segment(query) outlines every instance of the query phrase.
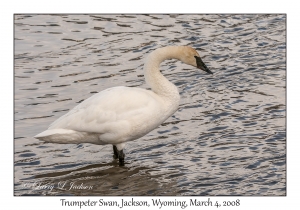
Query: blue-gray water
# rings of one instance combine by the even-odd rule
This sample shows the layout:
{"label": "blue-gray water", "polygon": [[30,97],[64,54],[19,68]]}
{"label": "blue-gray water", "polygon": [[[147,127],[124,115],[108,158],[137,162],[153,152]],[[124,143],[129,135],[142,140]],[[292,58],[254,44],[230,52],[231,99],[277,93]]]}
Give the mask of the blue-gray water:
{"label": "blue-gray water", "polygon": [[[248,195],[286,195],[286,23],[286,16],[282,14],[201,15],[135,15],[15,15],[15,72],[14,113],[15,127],[14,150],[14,195]],[[143,64],[145,56],[154,49],[169,45],[188,45],[197,49],[206,64],[214,74],[209,76],[204,72],[175,60],[165,61],[161,67],[162,73],[179,88],[181,98],[179,110],[163,124],[144,137],[128,143],[125,149],[126,163],[123,168],[112,157],[112,145],[100,146],[89,144],[67,145],[44,143],[32,137],[48,127],[52,122],[82,101],[96,93],[113,86],[126,86],[148,88],[143,78]],[[72,182],[77,185],[92,186],[86,189],[68,189]]]}

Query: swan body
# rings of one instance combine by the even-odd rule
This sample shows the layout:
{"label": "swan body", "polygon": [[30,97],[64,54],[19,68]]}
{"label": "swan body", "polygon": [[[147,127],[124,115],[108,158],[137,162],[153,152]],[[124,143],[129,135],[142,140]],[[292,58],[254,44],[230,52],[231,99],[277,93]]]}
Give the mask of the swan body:
{"label": "swan body", "polygon": [[193,48],[186,46],[170,46],[157,49],[150,53],[145,62],[144,69],[146,83],[150,85],[151,90],[142,89],[142,88],[120,86],[107,89],[96,94],[87,99],[59,118],[50,125],[48,129],[36,135],[35,138],[39,139],[46,142],[70,144],[89,143],[100,145],[107,144],[113,144],[114,157],[119,159],[120,164],[124,162],[124,156],[123,149],[125,146],[125,142],[137,139],[145,135],[157,127],[173,114],[178,109],[180,97],[176,86],[169,81],[161,74],[159,69],[160,63],[167,59],[177,59],[187,64],[194,66],[212,74],[212,73],[202,61],[198,53]]}

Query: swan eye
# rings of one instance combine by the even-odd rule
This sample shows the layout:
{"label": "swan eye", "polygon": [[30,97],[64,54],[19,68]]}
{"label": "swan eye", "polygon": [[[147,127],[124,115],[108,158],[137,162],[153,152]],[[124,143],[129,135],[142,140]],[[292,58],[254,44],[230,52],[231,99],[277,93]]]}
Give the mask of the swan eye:
{"label": "swan eye", "polygon": [[197,65],[198,69],[200,66],[205,66],[205,65],[201,58],[197,56],[194,56],[196,60]]}

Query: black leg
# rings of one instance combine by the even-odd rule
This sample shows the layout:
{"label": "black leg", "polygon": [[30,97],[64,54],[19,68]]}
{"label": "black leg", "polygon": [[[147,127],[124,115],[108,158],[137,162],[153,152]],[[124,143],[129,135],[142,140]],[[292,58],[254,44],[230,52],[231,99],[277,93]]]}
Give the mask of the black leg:
{"label": "black leg", "polygon": [[116,159],[119,157],[117,148],[114,144],[113,146],[113,151],[114,153],[113,158]]}
{"label": "black leg", "polygon": [[123,150],[118,151],[117,147],[114,145],[113,144],[113,148],[114,156],[113,154],[114,159],[119,159],[119,164],[120,166],[124,166],[124,161],[125,155],[123,151]]}
{"label": "black leg", "polygon": [[118,151],[119,163],[120,166],[124,166],[124,162],[125,154],[124,155],[123,150],[119,150],[121,151]]}

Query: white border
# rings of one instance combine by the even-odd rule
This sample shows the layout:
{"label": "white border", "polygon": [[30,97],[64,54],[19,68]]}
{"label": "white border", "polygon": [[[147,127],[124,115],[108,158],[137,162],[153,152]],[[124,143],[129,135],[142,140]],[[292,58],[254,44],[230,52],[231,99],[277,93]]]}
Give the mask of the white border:
{"label": "white border", "polygon": [[[18,13],[129,13],[239,13],[287,13],[287,104],[287,182],[287,197],[210,197],[215,200],[241,199],[243,205],[239,209],[280,209],[297,206],[297,195],[299,184],[298,177],[296,177],[297,172],[300,172],[298,163],[299,157],[297,149],[299,148],[299,139],[297,133],[299,122],[297,118],[299,114],[298,94],[299,90],[297,86],[299,82],[299,37],[299,22],[300,18],[296,1],[291,1],[294,3],[270,0],[264,1],[260,0],[244,1],[224,1],[220,0],[208,1],[199,0],[187,1],[173,1],[154,0],[150,1],[134,0],[91,1],[87,0],[79,2],[77,1],[63,1],[53,0],[49,1],[18,0],[9,2],[2,3],[1,16],[1,62],[1,99],[2,133],[5,133],[1,140],[2,144],[1,151],[1,200],[2,206],[6,206],[11,208],[28,209],[52,208],[66,209],[66,207],[61,207],[60,202],[61,197],[14,197],[13,194],[13,14]],[[71,197],[70,200],[87,200],[89,197]],[[151,200],[151,197],[141,197],[141,199]],[[185,200],[189,200],[189,197],[179,197]],[[90,197],[94,200],[98,200],[98,197]],[[167,200],[171,197],[159,197]],[[106,197],[112,199],[120,199],[122,198]]]}

